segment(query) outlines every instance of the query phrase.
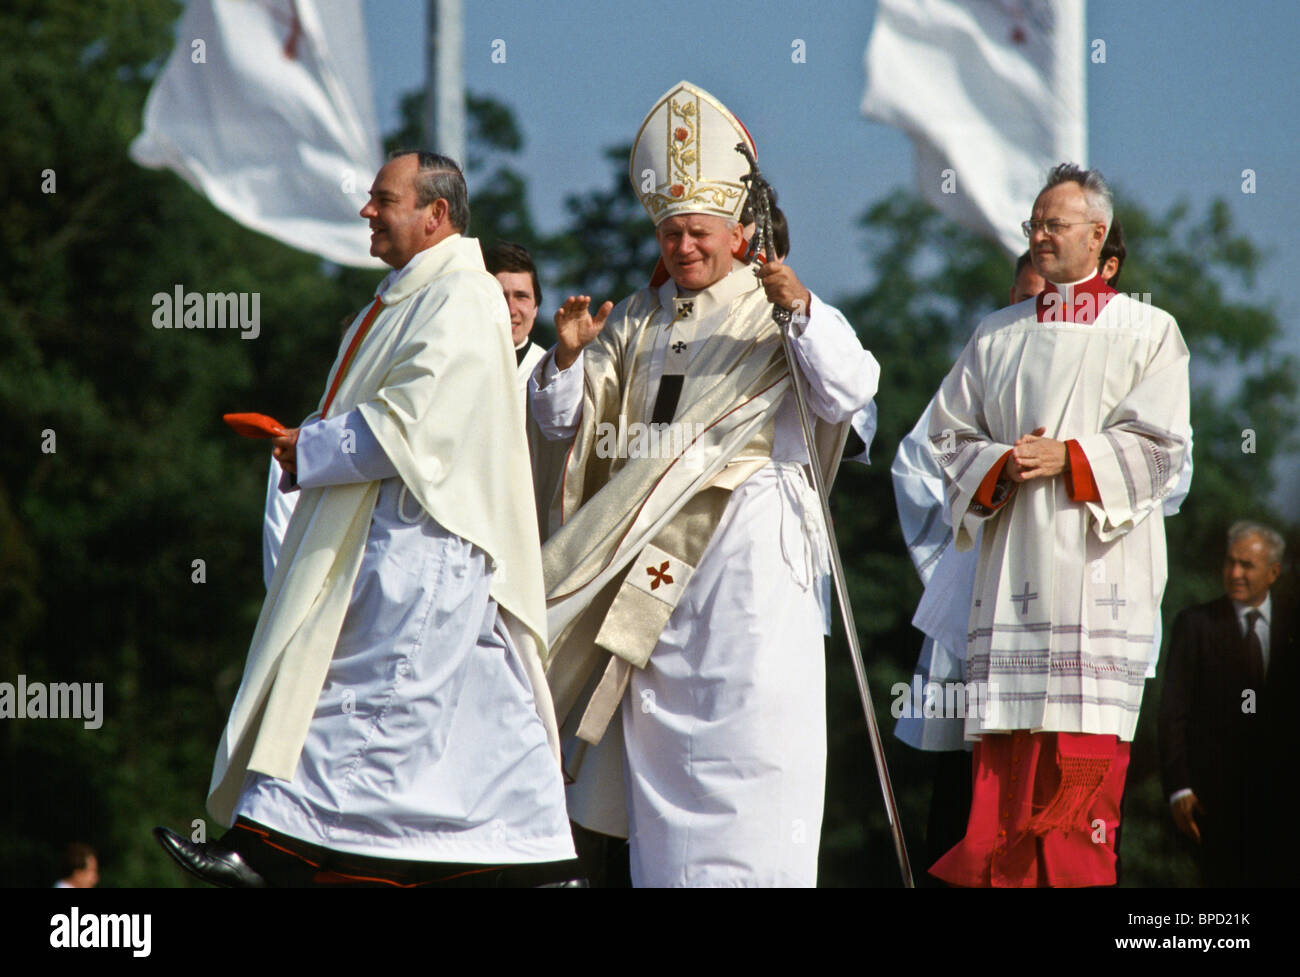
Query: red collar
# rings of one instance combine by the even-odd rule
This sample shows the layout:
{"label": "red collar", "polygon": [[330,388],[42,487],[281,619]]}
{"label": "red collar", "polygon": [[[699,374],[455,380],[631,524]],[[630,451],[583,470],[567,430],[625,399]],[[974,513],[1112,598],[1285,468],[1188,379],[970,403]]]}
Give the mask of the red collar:
{"label": "red collar", "polygon": [[657,262],[649,284],[651,288],[656,289],[669,279],[669,275],[663,261],[662,257],[658,257]]}
{"label": "red collar", "polygon": [[1036,297],[1037,322],[1065,322],[1081,324],[1093,324],[1112,297],[1118,294],[1098,274],[1078,284],[1059,286],[1049,282],[1046,289]]}

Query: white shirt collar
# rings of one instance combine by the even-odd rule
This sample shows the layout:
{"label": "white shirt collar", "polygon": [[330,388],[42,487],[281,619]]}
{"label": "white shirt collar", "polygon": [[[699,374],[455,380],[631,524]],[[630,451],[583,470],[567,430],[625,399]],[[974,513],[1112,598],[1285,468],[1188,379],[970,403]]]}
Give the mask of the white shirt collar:
{"label": "white shirt collar", "polygon": [[1058,289],[1073,288],[1084,283],[1089,281],[1098,275],[1098,270],[1094,269],[1092,273],[1077,281],[1066,283],[1050,283]]}
{"label": "white shirt collar", "polygon": [[400,281],[407,276],[436,250],[439,246],[447,241],[460,236],[459,234],[453,234],[434,245],[417,252],[402,268],[393,270],[383,279],[375,293],[377,297],[381,297]]}
{"label": "white shirt collar", "polygon": [[1249,612],[1254,610],[1259,612],[1265,625],[1271,626],[1271,590],[1266,596],[1263,602],[1257,607],[1234,600],[1232,602],[1236,615],[1243,629],[1248,627],[1246,619]]}
{"label": "white shirt collar", "polygon": [[693,315],[697,318],[701,318],[720,306],[727,306],[737,297],[759,287],[757,279],[753,276],[751,268],[733,257],[731,271],[718,281],[702,290],[694,291],[679,288],[671,277],[658,288],[658,296],[663,309],[673,316],[676,298],[693,298],[697,300]]}

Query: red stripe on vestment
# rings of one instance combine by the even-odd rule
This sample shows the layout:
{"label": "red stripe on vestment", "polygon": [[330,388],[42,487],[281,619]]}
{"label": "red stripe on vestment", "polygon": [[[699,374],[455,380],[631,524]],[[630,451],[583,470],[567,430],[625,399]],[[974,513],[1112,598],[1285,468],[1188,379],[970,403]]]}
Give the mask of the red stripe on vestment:
{"label": "red stripe on vestment", "polygon": [[366,315],[348,347],[328,391],[321,413],[321,419],[325,419],[340,384],[347,372],[358,347],[370,329],[382,306],[381,298],[376,298]]}

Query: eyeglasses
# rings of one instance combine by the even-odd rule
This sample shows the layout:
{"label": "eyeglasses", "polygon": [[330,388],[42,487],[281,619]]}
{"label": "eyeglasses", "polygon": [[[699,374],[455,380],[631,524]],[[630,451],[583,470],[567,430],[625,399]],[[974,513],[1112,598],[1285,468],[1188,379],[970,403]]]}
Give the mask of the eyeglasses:
{"label": "eyeglasses", "polygon": [[1026,238],[1031,238],[1035,231],[1041,229],[1052,236],[1060,236],[1068,226],[1080,224],[1094,224],[1100,222],[1094,221],[1080,221],[1070,222],[1058,219],[1049,220],[1027,220],[1021,223],[1021,228]]}

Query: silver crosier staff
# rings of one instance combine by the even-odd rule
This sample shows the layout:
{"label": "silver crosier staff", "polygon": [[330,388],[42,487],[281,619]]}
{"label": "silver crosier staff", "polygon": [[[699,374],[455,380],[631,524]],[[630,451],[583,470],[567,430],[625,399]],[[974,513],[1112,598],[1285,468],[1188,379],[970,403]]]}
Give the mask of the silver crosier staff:
{"label": "silver crosier staff", "polygon": [[[797,367],[790,331],[792,310],[773,305],[773,316],[781,334],[805,446],[807,451],[812,482],[819,500],[827,538],[835,591],[850,651],[851,660],[904,886],[913,889],[914,883],[902,830],[900,816],[875,715],[829,506],[827,490],[817,455],[801,374]],[[772,204],[772,187],[762,176],[755,159],[744,142],[735,147],[747,160],[751,171],[740,179],[747,185],[756,228],[745,259],[752,260],[761,253],[762,260],[771,261],[774,257],[771,208]]]}

